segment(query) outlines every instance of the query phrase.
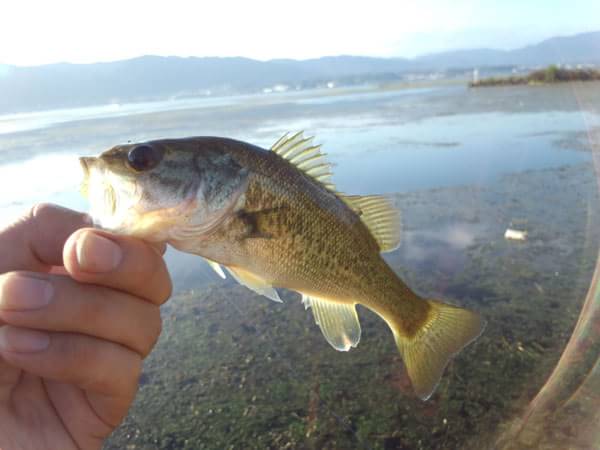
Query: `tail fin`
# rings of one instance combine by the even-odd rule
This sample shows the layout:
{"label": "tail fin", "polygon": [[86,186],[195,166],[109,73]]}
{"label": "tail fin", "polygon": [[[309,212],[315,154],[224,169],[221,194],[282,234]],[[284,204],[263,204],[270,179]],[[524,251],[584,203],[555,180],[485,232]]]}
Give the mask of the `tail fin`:
{"label": "tail fin", "polygon": [[477,313],[461,308],[449,305],[433,300],[426,300],[431,307],[427,321],[418,332],[411,337],[404,336],[400,331],[392,330],[399,350],[412,383],[414,391],[421,399],[426,400],[432,395],[450,358],[475,339],[482,333],[485,323]]}

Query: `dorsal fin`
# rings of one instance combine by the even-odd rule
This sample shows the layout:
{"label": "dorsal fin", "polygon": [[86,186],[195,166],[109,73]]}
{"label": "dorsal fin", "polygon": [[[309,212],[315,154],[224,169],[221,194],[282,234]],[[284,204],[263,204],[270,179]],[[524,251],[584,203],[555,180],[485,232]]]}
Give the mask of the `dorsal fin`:
{"label": "dorsal fin", "polygon": [[331,166],[327,161],[320,145],[313,145],[313,137],[305,138],[302,131],[290,136],[288,132],[280,138],[270,149],[294,165],[300,170],[320,183],[330,191],[336,191],[331,179],[332,174]]}
{"label": "dorsal fin", "polygon": [[395,250],[400,244],[400,213],[393,205],[389,198],[379,195],[360,196],[356,195],[345,196],[336,191],[331,179],[332,174],[330,165],[321,151],[319,145],[312,145],[313,137],[305,138],[302,131],[289,136],[289,132],[282,136],[270,149],[291,163],[335,194],[358,214],[375,239],[382,253]]}
{"label": "dorsal fin", "polygon": [[365,196],[353,195],[340,195],[339,197],[351,208],[356,212],[367,227],[378,244],[381,252],[389,252],[395,250],[400,245],[401,227],[400,213],[394,206],[388,197],[380,195],[369,195]]}

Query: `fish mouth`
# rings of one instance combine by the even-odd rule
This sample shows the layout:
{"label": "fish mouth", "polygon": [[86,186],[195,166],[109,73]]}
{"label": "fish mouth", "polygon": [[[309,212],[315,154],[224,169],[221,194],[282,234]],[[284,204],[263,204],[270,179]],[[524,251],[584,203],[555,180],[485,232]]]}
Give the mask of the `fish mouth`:
{"label": "fish mouth", "polygon": [[79,160],[82,169],[84,174],[85,179],[89,176],[90,168],[93,164],[97,158],[93,157],[80,157]]}
{"label": "fish mouth", "polygon": [[82,195],[86,198],[88,197],[90,177],[90,173],[91,169],[98,159],[94,157],[80,157],[79,160],[83,173],[83,178],[80,187],[80,191]]}

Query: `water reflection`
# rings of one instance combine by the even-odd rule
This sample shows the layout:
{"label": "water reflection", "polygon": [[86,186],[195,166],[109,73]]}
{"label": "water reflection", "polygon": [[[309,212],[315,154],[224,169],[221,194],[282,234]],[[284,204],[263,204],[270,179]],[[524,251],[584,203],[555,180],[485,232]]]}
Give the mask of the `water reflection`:
{"label": "water reflection", "polygon": [[475,242],[478,236],[483,237],[483,226],[467,223],[447,224],[440,229],[425,229],[410,231],[406,231],[403,235],[402,247],[399,251],[400,257],[412,267],[416,267],[420,270],[437,270],[450,274],[463,270],[466,259],[464,251]]}
{"label": "water reflection", "polygon": [[[334,180],[341,190],[358,194],[403,192],[434,187],[488,183],[505,173],[575,164],[591,160],[582,134],[599,122],[598,116],[590,115],[585,122],[580,111],[537,111],[536,103],[529,103],[533,111],[514,113],[489,111],[485,99],[478,94],[479,103],[469,105],[463,113],[439,116],[437,110],[457,100],[445,97],[440,93],[465,93],[455,87],[409,90],[401,95],[386,91],[370,96],[365,93],[350,95],[356,102],[350,107],[338,104],[339,96],[320,98],[323,103],[292,108],[297,99],[292,95],[253,99],[231,98],[189,110],[195,103],[152,105],[133,105],[126,114],[91,111],[85,121],[68,122],[76,116],[59,112],[38,113],[43,123],[36,130],[0,135],[1,167],[9,167],[6,185],[17,186],[10,200],[0,199],[0,210],[4,216],[14,211],[10,204],[30,203],[32,190],[46,193],[45,200],[59,202],[71,207],[82,205],[69,193],[80,177],[67,158],[96,154],[117,143],[163,137],[205,134],[232,136],[268,147],[284,132],[304,128],[315,134],[336,165]],[[292,120],[288,116],[289,108],[296,113]],[[476,114],[469,110],[486,108]],[[389,114],[393,105],[397,114]],[[160,107],[167,110],[151,112]],[[106,114],[100,120],[96,114]],[[43,154],[43,159],[31,159]],[[25,182],[34,177],[34,183]]]}

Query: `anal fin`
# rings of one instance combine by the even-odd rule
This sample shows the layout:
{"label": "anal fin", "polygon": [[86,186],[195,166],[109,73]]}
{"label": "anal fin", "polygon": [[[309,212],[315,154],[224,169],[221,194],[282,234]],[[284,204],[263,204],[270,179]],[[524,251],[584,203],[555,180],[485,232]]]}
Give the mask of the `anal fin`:
{"label": "anal fin", "polygon": [[316,322],[319,326],[325,338],[336,350],[343,351],[348,351],[351,347],[356,347],[360,339],[361,334],[361,330],[359,321],[354,304],[340,303],[331,301],[324,299],[302,294],[305,308],[311,307]]}
{"label": "anal fin", "polygon": [[225,266],[235,279],[241,284],[247,287],[255,292],[268,298],[276,302],[282,302],[277,292],[269,283],[259,276],[238,267],[231,267]]}

